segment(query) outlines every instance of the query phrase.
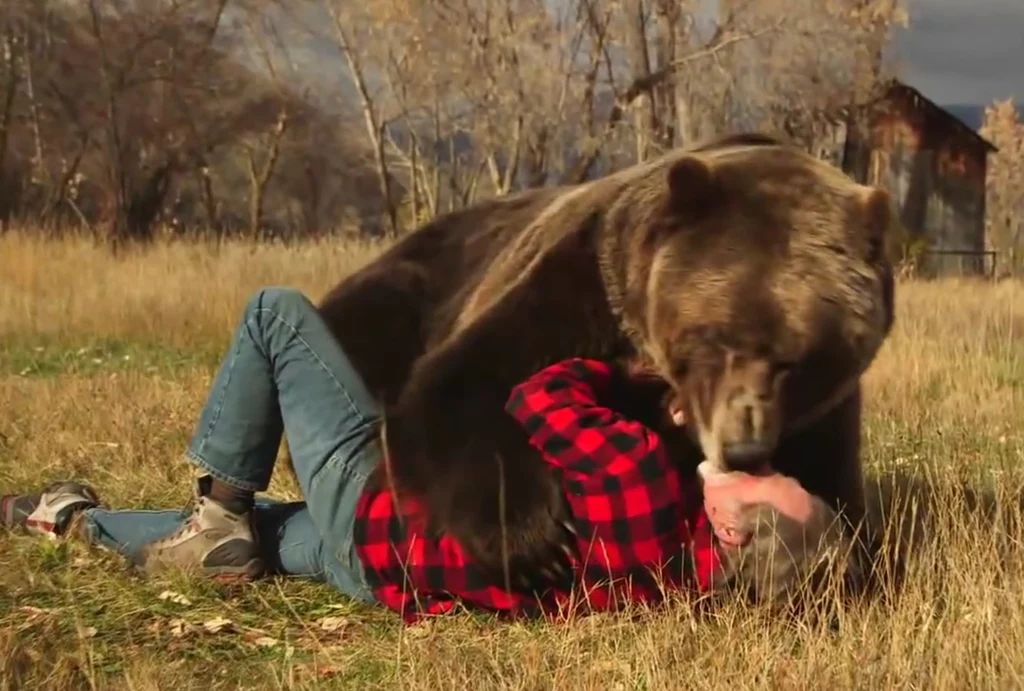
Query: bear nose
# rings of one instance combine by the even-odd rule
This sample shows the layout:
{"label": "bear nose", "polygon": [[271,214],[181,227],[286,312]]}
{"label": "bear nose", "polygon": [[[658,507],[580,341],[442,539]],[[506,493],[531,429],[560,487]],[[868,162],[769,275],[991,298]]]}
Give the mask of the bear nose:
{"label": "bear nose", "polygon": [[751,473],[766,469],[773,451],[773,446],[766,441],[758,440],[749,440],[726,444],[722,450],[723,454],[723,461],[729,470],[740,471]]}

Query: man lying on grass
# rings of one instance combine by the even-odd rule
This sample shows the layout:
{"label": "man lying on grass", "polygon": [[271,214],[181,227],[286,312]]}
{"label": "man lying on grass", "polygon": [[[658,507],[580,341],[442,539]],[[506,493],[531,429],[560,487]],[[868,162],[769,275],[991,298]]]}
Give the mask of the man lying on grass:
{"label": "man lying on grass", "polygon": [[[326,580],[347,596],[390,606],[407,620],[451,610],[457,603],[509,614],[563,613],[570,600],[586,609],[610,609],[629,601],[658,602],[668,590],[686,588],[704,591],[719,584],[753,585],[754,570],[736,561],[752,551],[762,560],[768,546],[788,554],[808,554],[806,539],[822,540],[835,514],[790,479],[780,476],[756,477],[733,473],[706,478],[704,491],[672,465],[656,433],[614,411],[615,403],[605,401],[613,377],[624,375],[605,363],[575,358],[544,369],[512,390],[506,408],[561,479],[572,514],[577,554],[573,555],[575,587],[541,593],[519,592],[485,575],[450,536],[429,537],[411,502],[397,512],[391,491],[366,485],[369,474],[382,461],[378,407],[308,298],[292,289],[269,288],[258,291],[247,306],[203,408],[188,455],[200,471],[192,512],[103,509],[94,489],[71,481],[50,484],[39,493],[0,497],[0,522],[38,534],[73,537],[120,552],[151,575],[170,569],[195,570],[216,578],[253,578],[272,573]],[[305,501],[286,503],[254,499],[270,482],[283,431],[287,435],[292,461]],[[788,530],[754,531],[754,524],[766,514]]]}

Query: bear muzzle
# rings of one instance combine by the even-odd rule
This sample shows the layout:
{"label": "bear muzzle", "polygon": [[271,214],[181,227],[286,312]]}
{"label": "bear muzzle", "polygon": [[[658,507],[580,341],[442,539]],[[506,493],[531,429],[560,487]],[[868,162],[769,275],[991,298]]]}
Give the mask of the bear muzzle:
{"label": "bear muzzle", "polygon": [[727,471],[741,471],[753,475],[768,475],[771,470],[770,464],[775,448],[775,442],[763,439],[757,439],[724,444],[722,450],[722,459]]}

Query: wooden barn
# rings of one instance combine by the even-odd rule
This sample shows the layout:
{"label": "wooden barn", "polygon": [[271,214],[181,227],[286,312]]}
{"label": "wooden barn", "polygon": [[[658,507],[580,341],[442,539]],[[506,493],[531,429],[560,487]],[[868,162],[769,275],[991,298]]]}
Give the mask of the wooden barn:
{"label": "wooden barn", "polygon": [[917,269],[922,276],[989,274],[993,267],[993,254],[986,251],[985,224],[986,203],[985,190],[988,153],[998,151],[992,144],[950,113],[925,97],[917,90],[897,80],[892,80],[879,99],[851,114],[837,130],[829,146],[819,152],[861,183],[879,185],[893,193],[904,224],[910,236],[907,243],[913,254],[918,252]]}

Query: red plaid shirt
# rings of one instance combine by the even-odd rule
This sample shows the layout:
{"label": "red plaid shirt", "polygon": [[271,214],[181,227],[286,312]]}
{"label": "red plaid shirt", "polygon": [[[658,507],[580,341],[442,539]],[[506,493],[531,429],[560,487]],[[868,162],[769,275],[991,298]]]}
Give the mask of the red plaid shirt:
{"label": "red plaid shirt", "polygon": [[402,521],[388,490],[366,490],[357,506],[355,541],[369,583],[377,599],[411,623],[424,614],[446,613],[458,603],[512,615],[554,614],[572,609],[609,610],[627,601],[656,603],[667,591],[690,586],[705,591],[719,562],[698,486],[685,480],[667,456],[660,438],[640,423],[624,418],[598,402],[613,375],[610,366],[598,361],[571,359],[546,368],[513,389],[505,408],[525,428],[530,440],[562,482],[577,527],[580,558],[575,564],[575,592],[548,592],[542,597],[508,590],[485,576],[458,542],[449,536],[425,537],[425,521],[415,502],[403,501]]}

